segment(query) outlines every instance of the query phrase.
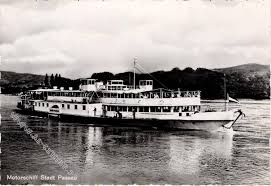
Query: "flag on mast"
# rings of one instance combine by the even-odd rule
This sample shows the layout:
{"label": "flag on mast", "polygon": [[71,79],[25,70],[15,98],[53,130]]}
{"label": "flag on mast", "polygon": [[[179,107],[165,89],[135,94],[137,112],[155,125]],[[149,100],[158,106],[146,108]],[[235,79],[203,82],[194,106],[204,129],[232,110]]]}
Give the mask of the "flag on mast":
{"label": "flag on mast", "polygon": [[227,98],[228,102],[232,102],[237,103],[239,104],[240,102],[236,99],[230,97],[228,93],[227,95]]}

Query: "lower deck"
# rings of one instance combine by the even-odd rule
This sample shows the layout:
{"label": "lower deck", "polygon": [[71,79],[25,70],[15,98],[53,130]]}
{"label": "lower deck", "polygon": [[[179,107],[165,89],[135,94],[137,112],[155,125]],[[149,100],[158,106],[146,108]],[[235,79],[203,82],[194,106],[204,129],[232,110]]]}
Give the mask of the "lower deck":
{"label": "lower deck", "polygon": [[47,101],[35,100],[29,105],[33,105],[30,107],[33,111],[56,115],[67,115],[89,117],[115,118],[126,119],[146,119],[169,120],[186,120],[197,121],[204,120],[209,121],[224,120],[228,121],[233,120],[233,112],[230,111],[226,112],[200,112],[200,105],[182,106],[144,106],[131,106],[117,105],[98,103],[85,104],[79,103],[49,102]]}
{"label": "lower deck", "polygon": [[225,126],[232,126],[234,120],[220,120],[222,119],[214,120],[191,120],[183,118],[184,119],[171,119],[165,120],[155,119],[129,118],[108,117],[88,116],[84,116],[65,114],[64,113],[58,114],[49,114],[44,112],[25,110],[16,110],[18,112],[30,115],[35,115],[45,117],[49,117],[54,119],[63,121],[67,122],[76,123],[88,124],[98,126],[122,126],[129,127],[127,126],[136,127],[152,127],[166,129],[194,130],[215,131],[215,130],[226,129]]}

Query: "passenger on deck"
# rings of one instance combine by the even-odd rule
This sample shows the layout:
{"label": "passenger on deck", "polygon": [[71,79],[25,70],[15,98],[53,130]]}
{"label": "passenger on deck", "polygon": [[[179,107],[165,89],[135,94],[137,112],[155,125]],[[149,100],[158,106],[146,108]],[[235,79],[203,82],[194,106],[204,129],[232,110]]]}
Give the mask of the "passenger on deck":
{"label": "passenger on deck", "polygon": [[106,117],[106,110],[104,106],[103,109],[103,117]]}
{"label": "passenger on deck", "polygon": [[94,110],[94,116],[96,116],[96,108],[95,106],[93,112]]}
{"label": "passenger on deck", "polygon": [[133,108],[133,119],[135,119],[135,116],[136,110],[137,109]]}
{"label": "passenger on deck", "polygon": [[118,109],[116,116],[117,114],[117,118],[120,118],[121,120],[122,116],[122,115]]}

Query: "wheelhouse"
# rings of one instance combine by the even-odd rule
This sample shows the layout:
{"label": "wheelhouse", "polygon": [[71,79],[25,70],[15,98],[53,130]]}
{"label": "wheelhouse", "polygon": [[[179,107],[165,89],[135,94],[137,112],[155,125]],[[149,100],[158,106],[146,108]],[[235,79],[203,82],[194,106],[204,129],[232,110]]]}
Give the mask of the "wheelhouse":
{"label": "wheelhouse", "polygon": [[123,84],[123,80],[111,80],[107,82],[106,90],[111,91],[116,91],[125,90],[123,89],[127,88],[127,86]]}
{"label": "wheelhouse", "polygon": [[80,81],[79,90],[86,91],[97,91],[97,88],[96,79],[86,78],[82,79],[80,79]]}

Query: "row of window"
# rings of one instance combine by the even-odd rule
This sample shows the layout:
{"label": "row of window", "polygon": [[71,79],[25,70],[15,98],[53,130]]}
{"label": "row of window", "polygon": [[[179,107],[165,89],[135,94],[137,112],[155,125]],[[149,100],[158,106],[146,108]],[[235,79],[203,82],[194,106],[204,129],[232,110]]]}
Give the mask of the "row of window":
{"label": "row of window", "polygon": [[91,80],[80,80],[81,85],[90,85],[88,84],[93,85],[94,85],[96,81],[93,79],[89,79]]}
{"label": "row of window", "polygon": [[[141,107],[133,106],[105,106],[105,110],[110,111],[133,112],[191,112],[200,111],[200,106],[173,106],[175,107],[166,106],[160,107],[162,106],[139,106]],[[64,104],[62,103],[61,105],[62,109],[71,109],[71,105],[69,104]],[[40,103],[42,102],[37,103],[36,101],[35,106],[44,107],[45,107],[45,103],[44,102]],[[79,109],[77,104],[73,105],[73,109],[77,110],[78,109]],[[84,110],[86,110],[86,105],[81,105],[81,109]],[[46,107],[49,107],[49,103],[46,103]]]}
{"label": "row of window", "polygon": [[[41,103],[40,101],[39,103],[35,102],[35,106],[37,106],[42,107],[40,106],[45,107],[45,103],[43,102]],[[46,107],[49,107],[49,103],[46,103]]]}
{"label": "row of window", "polygon": [[106,110],[108,111],[112,111],[133,112],[172,112],[191,112],[200,111],[200,106],[176,106],[172,107],[168,106],[163,107],[159,106],[143,106],[139,107],[133,106],[106,106]]}
{"label": "row of window", "polygon": [[72,92],[68,91],[63,92],[59,91],[60,92],[48,92],[48,96],[58,96],[73,97],[86,97],[91,95],[93,93],[82,92],[76,91]]}
{"label": "row of window", "polygon": [[[135,93],[117,93],[111,92],[105,93],[107,92],[97,92],[97,93],[99,97],[112,98],[166,98],[187,97],[199,97],[201,92],[197,91],[176,91],[174,92],[155,92]],[[79,97],[90,97],[94,95],[93,92],[82,92],[76,91],[72,92],[68,91],[56,91],[52,92],[45,92],[35,93],[35,92],[30,95],[31,98],[38,99],[42,99],[45,97],[50,96]],[[126,87],[118,86],[108,86],[108,90],[122,90]]]}
{"label": "row of window", "polygon": [[[188,97],[198,97],[200,96],[200,92],[198,91],[187,91],[183,92],[172,92],[174,93],[166,92],[161,93],[157,92],[137,93],[136,94],[132,93],[114,93],[106,92],[108,93],[99,92],[97,93],[99,97],[108,98],[171,98]],[[121,90],[119,89],[113,89],[116,90]],[[112,89],[107,89],[110,90]]]}
{"label": "row of window", "polygon": [[114,85],[112,84],[117,85],[115,84],[123,85],[123,81],[121,80],[114,80],[112,81],[108,81],[109,86],[110,85]]}
{"label": "row of window", "polygon": [[107,86],[107,90],[122,90],[127,87],[125,86],[119,85],[121,86]]}
{"label": "row of window", "polygon": [[[49,103],[46,103],[46,105],[43,101],[42,104],[40,101],[39,103],[35,102],[35,106],[37,106],[42,107],[40,106],[44,107],[47,106],[45,107],[49,107]],[[65,106],[65,104],[61,104],[61,106],[64,110],[66,108],[67,109],[71,109],[71,108],[70,104],[66,104]],[[82,107],[82,110],[86,110],[86,105],[82,105],[81,109]],[[78,109],[78,105],[73,105],[74,109],[77,110]]]}
{"label": "row of window", "polygon": [[139,85],[153,85],[153,81],[149,80],[150,81],[146,80],[148,81],[141,81],[140,80]]}
{"label": "row of window", "polygon": [[[66,104],[66,107],[65,104],[63,104],[61,105],[63,109],[67,108],[65,109],[71,109],[70,104]],[[86,110],[86,105],[82,105],[81,109],[84,110]],[[78,105],[73,105],[74,109],[77,110],[78,109]]]}

